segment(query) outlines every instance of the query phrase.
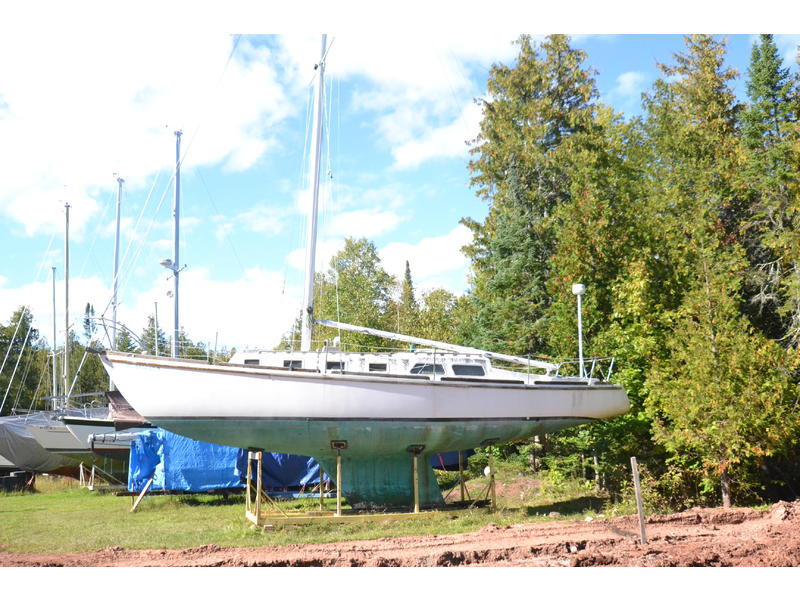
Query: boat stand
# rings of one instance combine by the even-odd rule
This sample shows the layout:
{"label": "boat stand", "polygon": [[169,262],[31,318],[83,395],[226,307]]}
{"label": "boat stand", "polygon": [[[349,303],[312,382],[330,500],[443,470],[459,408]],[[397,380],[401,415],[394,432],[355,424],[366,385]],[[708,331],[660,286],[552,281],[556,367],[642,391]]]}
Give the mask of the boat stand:
{"label": "boat stand", "polygon": [[[121,481],[94,464],[92,466],[90,472],[84,465],[82,461],[79,466],[79,487],[86,488],[91,491],[98,490],[116,490],[128,487]],[[101,482],[106,485],[97,485],[98,482]]]}
{"label": "boat stand", "polygon": [[[491,454],[489,458],[490,464],[489,484],[485,499],[465,500],[468,494],[464,481],[463,464],[460,457],[461,501],[450,507],[444,507],[430,510],[421,510],[419,500],[419,478],[418,465],[419,455],[425,446],[411,446],[407,449],[411,454],[413,474],[412,480],[414,504],[410,511],[384,512],[370,512],[359,510],[342,508],[342,449],[346,449],[346,441],[339,447],[333,446],[337,450],[336,497],[336,510],[326,510],[324,502],[323,471],[320,469],[319,500],[319,509],[313,511],[285,510],[264,491],[262,477],[263,450],[249,450],[245,495],[245,516],[256,527],[270,528],[282,525],[296,525],[326,522],[341,523],[364,521],[389,521],[422,518],[443,513],[451,514],[489,506],[489,511],[493,513],[496,500],[493,461]],[[262,511],[262,505],[268,502],[272,510]]]}

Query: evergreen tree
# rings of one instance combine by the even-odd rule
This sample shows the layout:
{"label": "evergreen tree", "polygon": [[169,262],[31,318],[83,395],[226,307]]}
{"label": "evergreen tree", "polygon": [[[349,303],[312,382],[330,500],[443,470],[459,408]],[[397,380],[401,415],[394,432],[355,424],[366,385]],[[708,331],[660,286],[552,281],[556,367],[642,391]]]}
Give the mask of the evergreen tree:
{"label": "evergreen tree", "polygon": [[0,392],[0,415],[7,415],[15,408],[29,409],[38,407],[42,404],[40,399],[49,390],[44,381],[47,375],[47,350],[41,342],[38,330],[33,327],[33,315],[28,307],[22,306],[11,315],[8,325],[0,325]]}
{"label": "evergreen tree", "polygon": [[670,357],[656,363],[647,385],[651,391],[648,403],[654,419],[654,435],[671,453],[668,463],[678,480],[694,480],[700,483],[706,502],[714,490],[720,490],[724,507],[730,506],[736,491],[747,492],[747,486],[757,480],[755,469],[763,464],[763,459],[785,449],[798,431],[799,420],[785,354],[779,346],[753,331],[739,311],[737,298],[740,282],[730,275],[731,266],[720,262],[711,248],[703,248],[698,283],[689,293],[677,314],[673,334],[667,341]]}
{"label": "evergreen tree", "polygon": [[168,356],[171,351],[171,343],[160,326],[156,329],[154,315],[149,315],[146,326],[140,335],[140,346],[139,350],[151,355]]}
{"label": "evergreen tree", "polygon": [[800,162],[800,78],[790,76],[789,69],[782,66],[782,60],[771,35],[761,35],[752,50],[747,84],[748,106],[742,115],[743,129],[742,142],[745,149],[746,163],[742,176],[749,193],[749,214],[743,233],[751,267],[745,293],[749,315],[754,324],[771,337],[785,338],[794,346],[800,339],[800,251],[795,232],[798,220],[798,196],[800,189],[797,167]]}
{"label": "evergreen tree", "polygon": [[482,101],[483,115],[480,134],[472,143],[471,182],[480,197],[490,203],[489,214],[482,224],[466,218],[462,222],[474,232],[474,242],[465,250],[472,261],[472,301],[476,312],[472,344],[490,349],[522,354],[543,352],[546,348],[546,312],[552,301],[546,285],[552,276],[550,261],[558,241],[558,221],[555,214],[560,205],[572,201],[568,154],[581,147],[574,139],[595,129],[594,100],[598,95],[591,72],[581,67],[586,53],[571,48],[567,36],[555,35],[536,46],[527,35],[517,40],[520,50],[515,66],[496,65],[492,67],[488,84],[489,99]]}
{"label": "evergreen tree", "polygon": [[399,300],[396,307],[397,313],[397,332],[402,334],[413,335],[414,329],[419,317],[419,307],[416,298],[411,273],[410,264],[406,260],[404,277],[400,285]]}
{"label": "evergreen tree", "polygon": [[122,352],[127,352],[131,353],[136,352],[139,350],[128,329],[121,326],[118,331],[116,342],[116,350]]}

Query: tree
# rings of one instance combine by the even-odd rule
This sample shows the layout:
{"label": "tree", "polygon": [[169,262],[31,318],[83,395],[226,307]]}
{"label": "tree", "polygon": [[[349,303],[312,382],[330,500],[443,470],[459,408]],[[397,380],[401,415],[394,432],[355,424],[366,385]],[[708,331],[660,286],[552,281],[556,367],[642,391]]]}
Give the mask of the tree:
{"label": "tree", "polygon": [[461,221],[475,233],[474,242],[465,249],[472,262],[472,296],[476,314],[473,344],[490,349],[522,354],[543,352],[546,348],[546,312],[552,300],[546,286],[552,276],[551,259],[558,241],[558,221],[555,215],[559,206],[572,200],[568,155],[583,145],[575,140],[596,130],[593,100],[598,96],[591,70],[581,68],[586,53],[571,48],[567,36],[550,36],[540,45],[533,44],[527,35],[516,41],[520,49],[515,66],[493,65],[488,83],[489,100],[481,100],[483,111],[480,134],[472,143],[471,182],[479,196],[490,203],[489,214],[482,224],[466,218]]}
{"label": "tree", "polygon": [[[382,267],[375,245],[364,238],[359,239],[347,238],[343,249],[331,259],[330,268],[326,274],[317,274],[315,290],[315,317],[384,330],[392,329],[393,316],[391,291],[397,282]],[[392,341],[358,333],[342,331],[340,335],[340,343],[345,350],[362,351],[373,348],[386,348],[392,345]],[[315,347],[321,346],[322,342],[316,339]],[[319,329],[315,326],[314,331],[317,338]]]}
{"label": "tree", "polygon": [[400,284],[399,299],[396,306],[397,314],[397,323],[396,332],[403,334],[412,335],[417,322],[419,318],[419,307],[416,298],[411,273],[410,264],[406,260],[404,277]]}
{"label": "tree", "polygon": [[128,329],[124,327],[120,327],[118,331],[116,342],[116,351],[123,352],[133,353],[139,350]]}
{"label": "tree", "polygon": [[713,253],[705,250],[700,264],[699,282],[689,293],[677,314],[673,334],[667,341],[669,357],[657,362],[647,383],[650,393],[648,403],[654,422],[654,436],[671,454],[668,463],[684,477],[697,477],[706,495],[719,488],[724,506],[729,507],[737,487],[742,490],[756,479],[754,470],[765,458],[782,451],[797,433],[800,422],[795,404],[795,390],[790,380],[786,355],[778,345],[754,331],[738,310],[737,298],[740,282],[730,276],[730,266],[719,263]]}
{"label": "tree", "polygon": [[160,327],[156,328],[154,315],[149,315],[146,326],[140,335],[140,350],[148,354],[155,355],[164,356],[169,354],[171,350],[170,342],[163,330]]}
{"label": "tree", "polygon": [[13,313],[8,325],[0,326],[0,400],[0,415],[9,414],[13,408],[20,407],[28,409],[36,407],[45,390],[40,386],[47,371],[47,351],[40,341],[38,330],[33,327],[33,315],[28,307],[22,306]]}
{"label": "tree", "polygon": [[798,220],[798,194],[800,187],[796,168],[800,160],[800,77],[789,75],[789,69],[782,66],[782,60],[771,35],[762,35],[752,48],[747,85],[748,105],[742,116],[742,141],[747,162],[742,172],[743,183],[748,189],[749,211],[742,232],[751,266],[745,291],[748,313],[753,323],[768,335],[783,338],[795,346],[800,340],[800,251],[795,232]]}

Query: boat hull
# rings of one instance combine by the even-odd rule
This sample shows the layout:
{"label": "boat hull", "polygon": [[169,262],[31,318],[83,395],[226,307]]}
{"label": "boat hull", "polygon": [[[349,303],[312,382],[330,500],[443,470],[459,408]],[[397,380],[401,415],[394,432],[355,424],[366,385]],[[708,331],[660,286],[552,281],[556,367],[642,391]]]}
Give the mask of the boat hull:
{"label": "boat hull", "polygon": [[383,504],[409,504],[412,499],[412,448],[418,452],[424,469],[420,469],[420,503],[434,505],[443,501],[428,461],[433,453],[514,441],[627,412],[628,399],[622,387],[604,384],[483,382],[472,379],[431,380],[427,377],[318,372],[238,365],[210,365],[191,361],[108,352],[100,355],[104,365],[127,402],[152,424],[196,440],[231,446],[313,456],[329,472],[335,469],[337,453],[343,457],[343,491],[350,501]]}

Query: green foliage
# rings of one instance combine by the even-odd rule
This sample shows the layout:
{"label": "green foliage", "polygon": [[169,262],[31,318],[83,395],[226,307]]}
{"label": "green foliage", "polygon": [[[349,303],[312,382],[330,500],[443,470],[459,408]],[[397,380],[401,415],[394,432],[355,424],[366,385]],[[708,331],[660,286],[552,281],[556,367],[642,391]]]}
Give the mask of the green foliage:
{"label": "green foliage", "polygon": [[489,100],[482,101],[483,113],[480,135],[472,142],[471,181],[479,196],[490,203],[489,214],[483,224],[467,219],[463,221],[475,234],[474,242],[465,250],[473,262],[473,301],[476,313],[472,344],[492,350],[505,351],[521,355],[542,353],[546,349],[547,310],[552,302],[547,286],[552,274],[550,259],[558,243],[559,223],[557,215],[560,206],[572,201],[570,154],[590,150],[596,136],[593,99],[598,95],[591,72],[580,67],[586,54],[570,47],[566,36],[550,36],[540,45],[533,44],[527,35],[517,41],[520,48],[515,67],[496,65],[491,68],[488,86]]}
{"label": "green foliage", "polygon": [[[327,274],[317,274],[315,289],[315,317],[383,330],[393,330],[397,320],[392,318],[396,313],[391,296],[396,281],[382,267],[375,245],[366,239],[347,238],[343,249],[332,258]],[[393,344],[390,340],[342,330],[339,334],[341,347],[345,350],[358,351],[386,348]],[[331,331],[326,328],[314,327],[315,347],[321,346],[323,337]]]}
{"label": "green foliage", "polygon": [[155,315],[148,315],[147,324],[139,336],[139,351],[150,355],[169,356],[171,352],[171,342],[166,335],[160,326],[156,327],[156,322]]}
{"label": "green foliage", "polygon": [[49,357],[45,350],[37,329],[32,326],[33,316],[29,308],[22,306],[13,313],[7,325],[0,325],[0,364],[4,368],[0,372],[0,415],[9,414],[15,407],[27,409],[44,407],[44,401],[40,399],[50,392],[48,363]]}
{"label": "green foliage", "polygon": [[797,166],[800,162],[800,76],[789,74],[789,69],[782,66],[782,61],[771,35],[761,35],[759,41],[753,44],[747,85],[748,105],[742,116],[742,146],[747,161],[741,175],[747,194],[748,210],[742,233],[749,260],[753,267],[748,274],[744,295],[747,300],[746,311],[752,322],[767,335],[785,340],[793,345],[800,341],[800,281],[797,268],[800,263],[800,247],[797,242],[796,229],[798,221],[798,189]]}

